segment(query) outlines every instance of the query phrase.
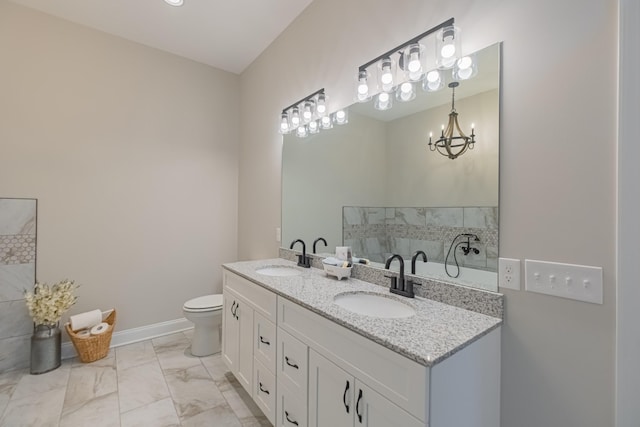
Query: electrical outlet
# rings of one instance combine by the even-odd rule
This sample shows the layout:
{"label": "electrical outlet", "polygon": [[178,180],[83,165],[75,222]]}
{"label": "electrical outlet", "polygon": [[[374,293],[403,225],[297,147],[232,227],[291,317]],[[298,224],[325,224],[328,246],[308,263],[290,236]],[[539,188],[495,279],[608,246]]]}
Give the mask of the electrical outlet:
{"label": "electrical outlet", "polygon": [[281,229],[280,227],[276,227],[275,232],[276,242],[281,242]]}
{"label": "electrical outlet", "polygon": [[499,287],[517,290],[521,290],[520,279],[520,259],[499,258],[498,264],[499,280]]}

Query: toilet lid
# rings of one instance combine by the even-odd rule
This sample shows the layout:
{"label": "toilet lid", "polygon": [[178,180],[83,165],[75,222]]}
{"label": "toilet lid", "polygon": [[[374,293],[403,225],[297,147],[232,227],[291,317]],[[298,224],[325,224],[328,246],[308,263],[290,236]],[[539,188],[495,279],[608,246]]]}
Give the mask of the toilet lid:
{"label": "toilet lid", "polygon": [[213,294],[195,298],[188,301],[184,304],[184,309],[196,310],[200,310],[218,308],[222,307],[223,303],[223,294]]}

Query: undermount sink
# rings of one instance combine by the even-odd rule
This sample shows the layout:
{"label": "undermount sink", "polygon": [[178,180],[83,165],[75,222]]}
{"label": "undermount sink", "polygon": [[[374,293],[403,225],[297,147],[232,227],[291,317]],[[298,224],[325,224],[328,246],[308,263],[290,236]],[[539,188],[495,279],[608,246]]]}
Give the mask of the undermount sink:
{"label": "undermount sink", "polygon": [[300,275],[303,273],[297,269],[292,267],[282,266],[269,266],[256,269],[257,273],[268,276],[281,276],[279,277],[294,276]]}
{"label": "undermount sink", "polygon": [[355,313],[374,317],[385,318],[405,318],[415,315],[415,309],[409,305],[392,298],[387,297],[383,295],[370,293],[359,292],[357,293],[345,293],[339,294],[334,297],[334,303],[347,310]]}

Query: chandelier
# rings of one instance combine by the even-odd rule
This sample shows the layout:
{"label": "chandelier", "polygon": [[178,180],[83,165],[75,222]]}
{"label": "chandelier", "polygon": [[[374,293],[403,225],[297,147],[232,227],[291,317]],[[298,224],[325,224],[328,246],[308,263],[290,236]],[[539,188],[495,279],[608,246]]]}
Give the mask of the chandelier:
{"label": "chandelier", "polygon": [[[452,106],[447,127],[442,126],[442,132],[440,138],[432,143],[432,134],[430,134],[428,143],[430,151],[436,151],[452,160],[463,154],[469,149],[473,149],[475,143],[474,124],[471,125],[471,135],[468,136],[463,133],[458,122],[458,114],[455,108],[455,88],[459,86],[459,82],[455,81],[448,85],[452,90]],[[454,131],[457,131],[458,136],[454,136]]]}

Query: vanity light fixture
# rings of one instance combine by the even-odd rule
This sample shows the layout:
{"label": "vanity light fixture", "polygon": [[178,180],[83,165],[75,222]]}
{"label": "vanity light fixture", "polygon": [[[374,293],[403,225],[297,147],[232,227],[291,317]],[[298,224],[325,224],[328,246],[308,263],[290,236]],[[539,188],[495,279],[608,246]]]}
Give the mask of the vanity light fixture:
{"label": "vanity light fixture", "polygon": [[[381,110],[390,109],[393,97],[400,102],[412,101],[416,96],[416,88],[420,85],[424,91],[431,92],[444,88],[445,84],[443,70],[454,69],[452,75],[455,80],[466,80],[476,75],[477,69],[474,56],[461,57],[460,29],[454,26],[454,17],[440,24],[368,62],[359,67],[357,76],[356,97],[357,102],[366,102],[373,98],[375,108]],[[435,57],[429,60],[424,44],[420,41],[433,34],[437,37],[435,41],[436,51]],[[373,92],[370,80],[370,70],[375,64],[377,87]],[[396,95],[385,97],[384,93]],[[427,71],[435,65],[435,69]],[[397,65],[402,72],[396,70]]]}
{"label": "vanity light fixture", "polygon": [[[461,131],[458,121],[458,114],[455,108],[455,88],[459,86],[459,82],[453,82],[448,85],[452,90],[452,106],[447,127],[442,126],[442,132],[440,137],[434,144],[432,141],[432,134],[430,134],[428,146],[431,151],[437,151],[450,159],[455,159],[466,152],[469,149],[473,149],[475,142],[474,125],[472,124],[471,136],[467,136]],[[457,131],[458,136],[454,136],[454,131]]]}
{"label": "vanity light fixture", "polygon": [[182,6],[183,4],[183,0],[164,0],[166,3],[172,6]]}
{"label": "vanity light fixture", "polygon": [[340,110],[330,115],[327,106],[327,97],[323,88],[294,103],[282,110],[280,117],[279,133],[286,134],[292,133],[301,138],[318,133],[322,130],[327,130],[332,128],[334,124],[344,124],[348,123],[348,113],[346,109]]}

